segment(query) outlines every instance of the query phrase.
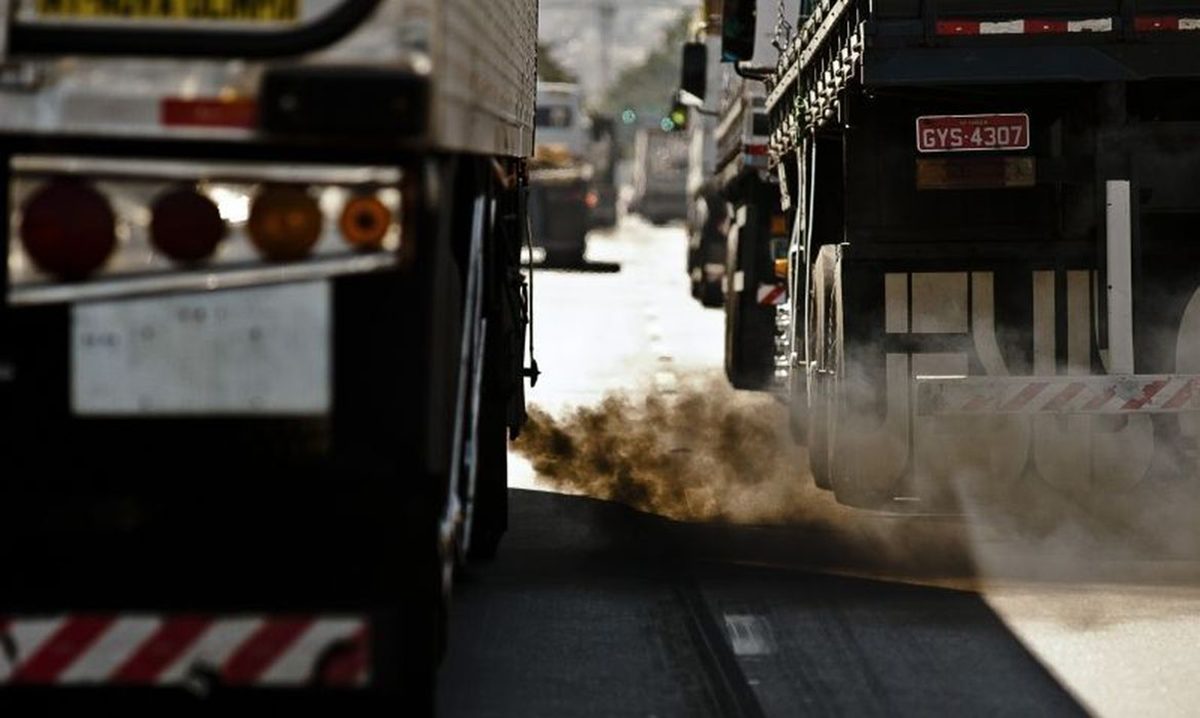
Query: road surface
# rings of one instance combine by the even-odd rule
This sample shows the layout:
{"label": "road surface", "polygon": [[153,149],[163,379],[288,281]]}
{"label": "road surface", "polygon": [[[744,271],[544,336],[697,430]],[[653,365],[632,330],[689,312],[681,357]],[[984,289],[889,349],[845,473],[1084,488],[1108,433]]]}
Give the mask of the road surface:
{"label": "road surface", "polygon": [[[770,402],[734,393],[721,385],[723,315],[702,308],[687,295],[682,229],[652,227],[633,218],[612,233],[592,235],[588,251],[597,271],[544,271],[536,276],[535,301],[538,360],[546,373],[529,397],[543,412],[538,421],[570,439],[570,460],[526,447],[543,474],[516,451],[511,457],[512,527],[496,563],[473,568],[457,587],[440,698],[443,715],[455,716],[927,715],[1190,715],[1200,703],[1200,688],[1191,675],[1200,643],[1200,564],[1186,551],[1132,554],[1116,535],[1084,540],[1070,522],[1033,536],[958,518],[886,516],[846,510],[807,486],[791,448],[770,442]],[[621,497],[670,518],[590,497]]]}

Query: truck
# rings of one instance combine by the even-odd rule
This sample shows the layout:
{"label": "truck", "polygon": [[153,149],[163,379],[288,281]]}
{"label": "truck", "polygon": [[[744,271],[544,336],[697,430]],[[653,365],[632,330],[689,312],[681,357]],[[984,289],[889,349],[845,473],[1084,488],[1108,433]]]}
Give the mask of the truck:
{"label": "truck", "polygon": [[723,82],[723,66],[720,61],[721,38],[720,11],[710,2],[697,9],[692,23],[690,41],[685,44],[682,63],[683,71],[678,98],[688,115],[687,130],[689,144],[686,188],[688,205],[685,225],[688,241],[686,268],[692,296],[705,306],[713,308],[722,306],[726,247],[729,224],[728,204],[722,196],[715,173],[717,150],[715,133],[719,111],[704,107],[705,99],[720,95]]}
{"label": "truck", "polygon": [[[776,0],[757,0],[755,51],[748,61],[719,62],[722,55],[722,17],[719,8],[708,18],[702,40],[684,47],[682,93],[701,102],[695,111],[716,116],[711,129],[714,159],[696,202],[702,202],[711,225],[699,234],[691,269],[694,281],[701,281],[699,293],[703,303],[722,307],[725,313],[725,375],[736,389],[770,391],[775,381],[776,307],[788,301],[786,277],[776,273],[776,260],[786,258],[788,239],[787,222],[780,205],[776,174],[769,171],[765,76],[775,68],[779,54],[774,45]],[[717,106],[713,112],[702,107],[706,97]],[[784,3],[784,12],[796,10],[797,2]],[[724,221],[712,224],[711,217]]]}
{"label": "truck", "polygon": [[235,3],[38,1],[10,5],[0,43],[0,196],[5,204],[0,281],[0,400],[4,468],[0,480],[0,702],[14,715],[51,715],[73,707],[174,715],[201,706],[430,712],[453,574],[466,558],[493,554],[506,527],[506,441],[524,422],[524,337],[528,319],[520,252],[526,238],[527,159],[533,152],[537,19],[536,0],[251,0]]}
{"label": "truck", "polygon": [[586,249],[586,239],[590,224],[589,196],[592,192],[593,168],[588,156],[592,149],[590,120],[585,112],[582,90],[577,84],[540,82],[537,91],[536,127],[537,131],[536,150],[530,168],[530,206],[533,237],[545,253],[545,265],[573,267],[583,263]]}
{"label": "truck", "polygon": [[617,170],[620,159],[620,149],[616,121],[612,116],[595,113],[590,116],[591,130],[591,142],[589,150],[589,160],[593,170],[586,202],[588,209],[588,225],[590,229],[609,229],[616,226],[618,219],[618,193]]}
{"label": "truck", "polygon": [[[789,302],[779,308],[776,366],[800,438],[807,442],[812,479],[847,505],[887,510],[915,505],[927,510],[990,506],[1015,492],[1048,490],[1085,501],[1093,493],[1149,492],[1163,480],[1195,480],[1200,360],[1200,271],[1190,237],[1199,214],[1200,127],[1200,2],[1141,0],[1053,3],[1025,1],[806,0],[798,10],[778,17],[782,57],[767,79],[771,161],[791,229],[787,261]],[[725,3],[729,38],[744,41],[745,4]]]}
{"label": "truck", "polygon": [[630,211],[639,214],[654,224],[665,224],[673,220],[685,219],[687,212],[686,184],[688,164],[688,144],[686,139],[678,133],[661,128],[639,128],[635,134],[634,157],[633,197],[630,202]]}

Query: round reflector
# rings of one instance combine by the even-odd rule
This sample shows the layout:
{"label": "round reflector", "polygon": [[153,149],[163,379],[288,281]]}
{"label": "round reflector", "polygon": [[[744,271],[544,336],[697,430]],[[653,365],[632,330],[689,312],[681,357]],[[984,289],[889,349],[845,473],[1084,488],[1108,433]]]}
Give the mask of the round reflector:
{"label": "round reflector", "polygon": [[391,220],[391,212],[378,198],[371,196],[359,196],[351,199],[347,202],[341,215],[339,226],[344,239],[349,244],[357,248],[368,249],[376,249],[381,246],[389,228]]}
{"label": "round reflector", "polygon": [[272,260],[294,260],[304,258],[319,240],[324,219],[316,200],[303,188],[287,186],[269,186],[256,196],[252,205],[248,222],[248,230],[251,241],[265,258]]}
{"label": "round reflector", "polygon": [[20,232],[21,242],[32,261],[42,270],[67,280],[83,279],[101,267],[107,260],[116,245],[115,216],[106,198],[82,180],[71,178],[54,179],[30,196],[23,205]]}
{"label": "round reflector", "polygon": [[177,188],[166,192],[158,197],[153,204],[150,239],[156,249],[175,261],[182,262],[195,262],[211,257],[226,234],[226,227],[215,202],[190,188]]}

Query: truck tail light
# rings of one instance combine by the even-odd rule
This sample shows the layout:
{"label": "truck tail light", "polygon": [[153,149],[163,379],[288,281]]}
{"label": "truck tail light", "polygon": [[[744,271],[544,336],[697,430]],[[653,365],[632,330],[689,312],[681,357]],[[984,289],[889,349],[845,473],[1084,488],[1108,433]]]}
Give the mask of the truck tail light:
{"label": "truck tail light", "polygon": [[391,227],[392,213],[377,197],[366,195],[352,197],[346,203],[340,216],[339,227],[343,238],[347,244],[360,249],[377,249],[381,247],[388,232]]}
{"label": "truck tail light", "polygon": [[153,202],[150,235],[151,242],[156,249],[173,260],[184,263],[197,262],[211,257],[226,235],[227,227],[216,204],[209,198],[190,188],[176,188],[163,193]]}
{"label": "truck tail light", "polygon": [[26,252],[38,268],[67,280],[83,279],[104,265],[116,246],[115,216],[108,200],[83,180],[72,178],[58,178],[51,181],[32,194],[22,207],[20,238]]}
{"label": "truck tail light", "polygon": [[590,191],[586,194],[585,203],[589,209],[595,209],[599,204],[599,194],[595,191]]}
{"label": "truck tail light", "polygon": [[309,254],[320,238],[323,227],[323,215],[317,202],[305,188],[281,185],[267,185],[253,200],[248,223],[249,238],[260,253],[267,259],[279,261],[302,259]]}

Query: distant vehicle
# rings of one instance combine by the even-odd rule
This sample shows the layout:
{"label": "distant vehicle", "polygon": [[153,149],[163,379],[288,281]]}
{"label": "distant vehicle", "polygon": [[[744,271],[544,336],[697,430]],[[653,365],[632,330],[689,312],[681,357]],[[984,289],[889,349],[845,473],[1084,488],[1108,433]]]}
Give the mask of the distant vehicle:
{"label": "distant vehicle", "polygon": [[546,264],[575,266],[584,260],[587,233],[590,225],[589,193],[594,172],[588,158],[591,147],[590,122],[584,110],[582,91],[577,85],[562,83],[538,83],[536,119],[537,130],[535,155],[530,167],[530,212],[534,245],[544,248]]}
{"label": "distant vehicle", "polygon": [[0,277],[0,405],[4,463],[0,485],[0,702],[14,715],[69,715],[64,705],[116,716],[129,706],[161,706],[155,715],[189,714],[196,703],[251,704],[258,710],[367,707],[398,715],[429,713],[453,572],[464,556],[493,554],[506,527],[506,435],[523,424],[523,347],[528,308],[522,296],[523,178],[533,147],[537,0],[241,0],[233,3],[33,3],[7,17],[0,122],[5,271]]}
{"label": "distant vehicle", "polygon": [[614,120],[610,117],[592,116],[591,145],[589,152],[589,159],[593,169],[587,200],[589,211],[589,227],[602,229],[615,226],[618,219],[618,190],[616,176],[617,165],[620,155]]}
{"label": "distant vehicle", "polygon": [[[757,42],[752,60],[739,64],[718,62],[722,55],[721,25],[701,14],[694,40],[684,52],[684,92],[716,109],[704,112],[694,124],[690,180],[691,202],[689,269],[694,295],[706,305],[726,307],[726,371],[735,388],[765,388],[773,381],[774,367],[769,353],[774,344],[775,304],[786,301],[786,280],[775,275],[774,258],[786,256],[787,222],[780,206],[776,175],[768,171],[769,119],[765,110],[766,91],[761,81],[752,80],[774,69],[779,54],[771,43],[779,0],[757,0]],[[783,0],[784,13],[797,9],[799,0]]]}
{"label": "distant vehicle", "polygon": [[687,215],[687,201],[686,186],[688,163],[688,144],[686,138],[680,134],[661,130],[644,128],[637,131],[635,139],[634,170],[634,193],[630,209],[655,224],[664,224],[671,221],[684,219]]}
{"label": "distant vehicle", "polygon": [[[716,134],[719,112],[703,112],[691,111],[687,131],[689,138],[686,227],[688,238],[687,270],[692,296],[709,308],[723,307],[730,210],[715,173],[717,158]],[[685,50],[687,71],[695,74],[688,80],[690,100],[703,104],[707,97],[713,105],[723,86],[725,66],[720,63],[720,29],[705,12],[705,8],[699,8],[693,25],[696,36],[691,56]],[[703,56],[702,62],[696,53]]]}

